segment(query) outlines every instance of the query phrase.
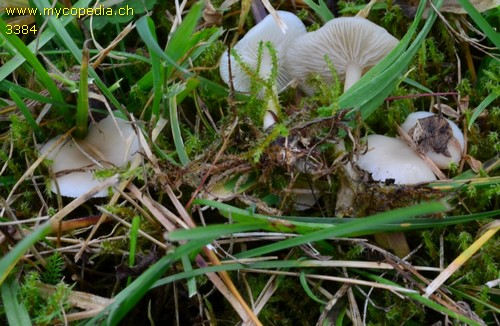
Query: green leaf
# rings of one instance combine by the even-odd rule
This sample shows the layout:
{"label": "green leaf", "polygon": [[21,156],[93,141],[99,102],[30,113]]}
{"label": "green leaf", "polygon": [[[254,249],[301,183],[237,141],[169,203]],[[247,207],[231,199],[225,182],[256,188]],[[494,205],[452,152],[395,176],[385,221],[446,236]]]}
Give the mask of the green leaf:
{"label": "green leaf", "polygon": [[10,277],[1,287],[1,296],[3,304],[3,309],[7,317],[8,325],[11,326],[21,326],[32,325],[31,320],[27,310],[24,304],[20,303],[17,296],[18,287],[18,283],[14,277]]}

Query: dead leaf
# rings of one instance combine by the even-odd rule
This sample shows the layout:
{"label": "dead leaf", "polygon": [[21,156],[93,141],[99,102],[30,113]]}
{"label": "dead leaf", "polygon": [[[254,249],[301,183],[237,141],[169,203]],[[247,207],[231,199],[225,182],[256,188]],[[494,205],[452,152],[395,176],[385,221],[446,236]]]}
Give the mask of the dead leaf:
{"label": "dead leaf", "polygon": [[222,14],[216,10],[209,0],[205,0],[205,7],[202,14],[204,21],[205,19],[205,23],[204,25],[208,27],[215,26],[220,26],[222,23]]}
{"label": "dead leaf", "polygon": [[465,155],[464,158],[466,162],[467,162],[474,172],[478,173],[481,168],[482,168],[482,164],[480,161],[469,155]]}
{"label": "dead leaf", "polygon": [[437,153],[445,155],[447,157],[451,157],[451,156],[448,150],[448,144],[453,136],[453,132],[447,120],[440,116],[430,116],[430,117],[419,119],[414,127],[409,130],[408,134],[417,145],[417,151],[424,153],[432,150]]}

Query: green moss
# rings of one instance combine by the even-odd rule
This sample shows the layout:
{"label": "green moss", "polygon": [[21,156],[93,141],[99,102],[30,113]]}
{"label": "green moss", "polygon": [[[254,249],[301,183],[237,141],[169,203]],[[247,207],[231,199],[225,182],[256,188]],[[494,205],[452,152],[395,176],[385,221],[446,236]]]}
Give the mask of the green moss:
{"label": "green moss", "polygon": [[21,286],[19,293],[20,300],[26,307],[33,321],[37,325],[52,325],[65,319],[64,314],[69,312],[70,310],[69,304],[67,298],[70,292],[70,287],[62,282],[57,283],[54,292],[48,295],[40,290],[40,277],[38,273],[34,272],[30,272],[26,276]]}

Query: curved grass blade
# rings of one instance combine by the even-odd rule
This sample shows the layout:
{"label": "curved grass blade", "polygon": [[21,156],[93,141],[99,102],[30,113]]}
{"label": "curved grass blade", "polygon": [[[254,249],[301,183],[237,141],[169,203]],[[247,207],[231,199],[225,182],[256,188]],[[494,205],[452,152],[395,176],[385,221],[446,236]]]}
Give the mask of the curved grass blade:
{"label": "curved grass blade", "polygon": [[15,91],[17,95],[23,98],[28,99],[34,100],[43,103],[47,103],[57,105],[59,106],[64,105],[70,107],[72,106],[63,102],[59,102],[53,99],[54,98],[47,97],[39,93],[35,92],[6,80],[0,81],[0,90],[7,92],[11,91]]}
{"label": "curved grass blade", "polygon": [[33,244],[42,239],[47,235],[51,233],[52,229],[52,223],[44,223],[39,227],[20,241],[4,256],[0,260],[0,285],[3,283],[9,274],[24,254]]}
{"label": "curved grass blade", "polygon": [[327,302],[322,300],[315,295],[312,291],[307,282],[306,275],[306,273],[302,270],[300,273],[299,279],[302,286],[306,294],[314,301],[322,305],[326,305],[328,303]]}
{"label": "curved grass blade", "polygon": [[9,94],[14,102],[16,103],[16,105],[21,112],[24,116],[27,122],[31,127],[35,133],[37,137],[37,138],[42,139],[43,135],[43,133],[41,129],[31,114],[30,110],[28,108],[22,99],[17,95],[15,91],[11,89],[10,91],[9,89]]}
{"label": "curved grass blade", "polygon": [[182,257],[198,250],[205,245],[214,239],[203,239],[205,240],[192,241],[179,247],[172,253],[165,256],[155,263],[115,297],[113,303],[107,307],[96,316],[87,322],[86,325],[90,326],[103,324],[110,325],[117,325],[125,316],[149,290],[154,283],[163,275],[168,268]]}
{"label": "curved grass blade", "polygon": [[[480,326],[481,324],[475,321],[470,319],[463,315],[459,314],[432,300],[424,297],[417,293],[405,293],[408,297],[426,306],[429,308],[449,316],[453,319],[457,319],[469,325]],[[397,286],[397,284],[381,277],[362,271],[357,270],[357,273],[378,282],[389,285]]]}
{"label": "curved grass blade", "polygon": [[482,112],[494,101],[500,96],[500,93],[490,93],[477,107],[474,111],[468,122],[467,127],[470,131],[470,129],[472,125]]}
{"label": "curved grass blade", "polygon": [[[4,20],[0,18],[0,33],[4,39],[14,47],[17,51],[27,62],[34,70],[40,82],[44,85],[51,95],[57,102],[64,103],[64,99],[57,86],[52,80],[43,66],[33,53],[21,40],[17,35],[13,34],[9,34]],[[1,80],[7,76],[4,76]]]}
{"label": "curved grass blade", "polygon": [[500,34],[486,21],[478,10],[473,6],[469,0],[457,0],[460,5],[464,8],[472,19],[479,27],[495,46],[498,49],[500,49]]}
{"label": "curved grass blade", "polygon": [[376,230],[378,225],[391,222],[396,223],[401,223],[409,221],[414,217],[424,215],[444,212],[449,209],[449,205],[444,202],[430,202],[419,204],[411,207],[407,207],[377,214],[370,217],[362,218],[330,228],[325,229],[313,232],[300,236],[257,248],[235,255],[235,257],[244,258],[256,257],[280,250],[289,248],[312,242],[320,241],[337,237],[348,237],[362,233],[373,233],[373,230]]}
{"label": "curved grass blade", "polygon": [[[288,232],[307,233],[299,237],[285,240],[258,248],[247,251],[235,256],[241,258],[246,258],[263,255],[272,252],[300,245],[311,242],[316,242],[335,237],[346,237],[364,234],[371,234],[377,232],[380,225],[391,223],[410,223],[416,221],[413,217],[444,212],[448,210],[449,206],[444,202],[429,202],[381,213],[365,218],[354,219],[348,222],[333,226],[327,227],[323,225],[314,225],[310,224],[306,227],[315,227],[320,231],[311,231],[312,229],[304,229],[304,224],[294,223],[288,221],[249,212],[231,207],[230,212],[228,214],[233,220],[238,221],[248,220],[248,216],[267,221],[267,225],[263,228],[269,230],[284,232]],[[197,199],[193,202],[198,204],[209,201]],[[192,230],[182,230],[184,236]],[[174,231],[168,236],[175,237],[175,233],[180,231]]]}
{"label": "curved grass blade", "polygon": [[1,286],[1,295],[3,306],[4,311],[7,318],[8,324],[11,326],[19,326],[32,325],[30,317],[26,308],[24,304],[19,302],[17,295],[18,284],[14,278],[11,278]]}
{"label": "curved grass blade", "polygon": [[[359,218],[346,218],[324,217],[319,218],[309,217],[282,216],[278,217],[271,217],[266,215],[258,214],[226,204],[214,201],[203,199],[197,199],[192,202],[197,205],[207,206],[219,209],[220,213],[224,216],[240,223],[247,223],[258,220],[261,221],[267,221],[263,229],[278,232],[291,232],[304,234],[323,229],[334,228],[340,225],[359,220]],[[500,214],[500,210],[458,216],[445,217],[441,219],[431,218],[419,218],[404,222],[391,221],[377,225],[373,229],[364,231],[351,235],[358,236],[366,235],[378,232],[403,231],[441,227],[452,225],[461,224],[488,218],[492,218]]]}
{"label": "curved grass blade", "polygon": [[[9,75],[17,69],[20,65],[26,61],[26,57],[25,59],[20,52],[11,59],[0,67],[0,81],[2,81]],[[47,29],[27,46],[27,47],[31,53],[35,53],[39,49],[51,40],[56,34],[51,29]],[[80,0],[72,6],[75,8],[80,8],[87,7],[92,0]],[[66,26],[70,22],[74,19],[73,16],[63,16],[61,23],[62,27]]]}
{"label": "curved grass blade", "polygon": [[147,38],[150,40],[146,42],[151,59],[151,69],[153,85],[152,120],[156,121],[160,116],[160,106],[162,98],[162,91],[165,81],[165,69],[161,63],[157,51],[154,51],[151,44],[157,44],[157,40],[154,23],[150,17],[145,16],[137,21],[136,28],[139,34],[143,39]]}

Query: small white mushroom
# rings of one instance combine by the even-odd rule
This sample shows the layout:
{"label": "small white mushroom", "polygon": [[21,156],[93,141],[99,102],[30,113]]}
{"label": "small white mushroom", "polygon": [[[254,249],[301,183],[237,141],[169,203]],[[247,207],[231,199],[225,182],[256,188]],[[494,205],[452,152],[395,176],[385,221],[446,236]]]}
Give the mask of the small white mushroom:
{"label": "small white mushroom", "polygon": [[[129,123],[121,119],[109,116],[99,122],[90,126],[86,137],[81,140],[70,139],[58,146],[48,154],[47,159],[53,160],[52,169],[58,179],[52,181],[51,190],[57,192],[56,181],[61,195],[69,197],[78,197],[101,183],[93,177],[96,170],[114,167],[121,167],[132,160],[139,150],[139,144],[138,137],[133,128]],[[44,155],[62,136],[56,136],[41,147],[40,152]],[[104,189],[93,196],[95,197],[105,197],[108,193]]]}
{"label": "small white mushroom", "polygon": [[[465,144],[464,135],[455,123],[446,118],[439,118],[435,113],[419,111],[410,114],[400,128],[407,133],[415,142],[420,150],[438,167],[442,169],[448,169],[451,163],[458,164],[461,159]],[[447,122],[449,127],[440,123],[440,119]]]}
{"label": "small white mushroom", "polygon": [[434,173],[420,157],[417,153],[415,153],[403,140],[380,135],[371,135],[367,137],[367,151],[358,158],[357,163],[358,167],[370,173],[373,179],[377,181],[384,181],[388,179],[393,179],[396,184],[415,184],[423,182],[428,182],[436,180]]}
{"label": "small white mushroom", "polygon": [[[276,11],[279,16],[287,26],[286,34],[276,22],[272,15],[268,15],[259,23],[249,30],[243,38],[235,45],[233,49],[238,55],[243,63],[256,72],[259,62],[259,55],[258,50],[261,43],[271,42],[273,47],[276,52],[278,64],[277,88],[280,92],[290,81],[289,73],[284,69],[283,62],[286,48],[290,41],[299,36],[306,33],[306,28],[300,19],[292,13],[284,11]],[[242,92],[250,92],[251,79],[244,69],[237,61],[235,57],[231,55],[230,60],[227,51],[220,57],[220,75],[224,82],[229,86],[231,77],[235,91]],[[262,50],[260,63],[259,76],[264,79],[269,79],[273,67],[272,56],[268,49],[264,46]],[[231,76],[229,72],[229,60],[231,63]]]}
{"label": "small white mushroom", "polygon": [[361,78],[362,74],[378,63],[400,42],[383,28],[361,17],[342,17],[333,19],[316,31],[301,36],[292,41],[286,52],[285,61],[286,66],[292,77],[297,79],[301,87],[309,96],[315,92],[307,80],[312,73],[320,74],[324,82],[331,83],[333,78],[324,56],[327,56],[332,63],[340,80],[344,82],[344,92]]}

